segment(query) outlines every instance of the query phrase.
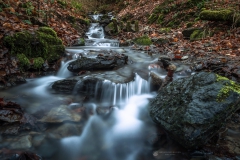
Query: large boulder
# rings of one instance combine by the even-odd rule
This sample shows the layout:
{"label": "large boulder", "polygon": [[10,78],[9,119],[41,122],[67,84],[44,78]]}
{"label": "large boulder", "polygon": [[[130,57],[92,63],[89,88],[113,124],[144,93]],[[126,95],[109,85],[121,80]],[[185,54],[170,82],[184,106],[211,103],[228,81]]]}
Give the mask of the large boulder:
{"label": "large boulder", "polygon": [[77,59],[77,60],[70,63],[69,62],[68,70],[72,72],[79,72],[85,70],[91,70],[89,71],[98,70],[108,70],[125,65],[128,61],[128,56],[124,55],[125,54],[109,55],[102,55],[100,54],[95,58],[82,57],[81,59]]}
{"label": "large boulder", "polygon": [[150,115],[153,120],[167,131],[169,135],[183,146],[190,149],[198,148],[205,144],[225,123],[226,119],[240,107],[240,86],[236,83],[226,78],[213,73],[204,72],[200,72],[188,78],[178,79],[170,83],[165,87],[161,89],[155,99],[151,101],[149,109]]}

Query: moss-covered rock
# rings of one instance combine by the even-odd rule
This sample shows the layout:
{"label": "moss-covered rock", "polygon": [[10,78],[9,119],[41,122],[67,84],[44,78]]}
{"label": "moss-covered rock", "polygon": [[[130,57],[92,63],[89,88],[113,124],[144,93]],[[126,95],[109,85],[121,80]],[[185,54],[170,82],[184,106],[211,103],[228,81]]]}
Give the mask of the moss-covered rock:
{"label": "moss-covered rock", "polygon": [[39,57],[35,58],[33,60],[33,68],[36,69],[40,69],[44,63],[44,62],[43,58]]}
{"label": "moss-covered rock", "polygon": [[24,55],[26,54],[18,54],[17,57],[19,61],[19,64],[22,69],[28,69],[30,67],[30,63],[29,59]]}
{"label": "moss-covered rock", "polygon": [[[64,53],[65,49],[60,38],[58,38],[56,32],[50,28],[46,27],[40,27],[36,32],[32,33],[26,31],[24,32],[18,32],[11,36],[6,36],[4,39],[4,44],[10,49],[10,53],[14,56],[17,56],[19,59],[20,57],[19,62],[24,64],[21,65],[25,66],[25,60],[23,61],[21,60],[26,59],[30,59],[39,57],[43,60],[38,59],[40,58],[36,59],[40,62],[44,61],[44,60],[48,60],[49,62],[57,60]],[[24,54],[25,58],[22,58]]]}
{"label": "moss-covered rock", "polygon": [[190,36],[190,40],[193,40],[191,41],[196,40],[203,38],[203,32],[200,30],[195,30]]}
{"label": "moss-covered rock", "polygon": [[198,30],[202,31],[204,29],[198,28],[188,28],[184,30],[183,29],[182,35],[183,33],[184,38],[190,38],[190,37],[193,33],[195,31],[200,31]]}
{"label": "moss-covered rock", "polygon": [[51,28],[47,27],[40,27],[38,30],[38,32],[42,32],[42,33],[50,35],[54,37],[57,37],[57,33]]}
{"label": "moss-covered rock", "polygon": [[220,102],[225,101],[228,96],[229,98],[230,92],[234,92],[239,94],[240,96],[240,85],[233,81],[228,79],[228,78],[220,76],[221,75],[216,75],[217,77],[217,81],[220,81],[225,82],[224,85],[224,87],[222,87],[217,96],[217,101]]}
{"label": "moss-covered rock", "polygon": [[134,42],[139,45],[151,45],[152,43],[151,39],[146,35],[144,35],[144,36],[136,38],[135,40],[134,38]]}
{"label": "moss-covered rock", "polygon": [[139,32],[139,22],[136,20],[134,23],[134,28],[135,32]]}
{"label": "moss-covered rock", "polygon": [[230,21],[232,20],[233,12],[234,11],[227,9],[223,9],[225,10],[204,10],[200,13],[199,18],[200,16],[200,19],[204,20],[219,21]]}
{"label": "moss-covered rock", "polygon": [[132,30],[131,26],[131,22],[129,21],[127,21],[126,28],[125,30],[128,32],[131,32]]}

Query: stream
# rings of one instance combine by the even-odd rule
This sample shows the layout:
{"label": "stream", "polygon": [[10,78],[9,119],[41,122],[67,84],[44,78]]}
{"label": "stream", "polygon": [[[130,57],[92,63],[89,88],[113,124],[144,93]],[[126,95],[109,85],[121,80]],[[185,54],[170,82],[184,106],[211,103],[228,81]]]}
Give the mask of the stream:
{"label": "stream", "polygon": [[[149,101],[155,97],[157,88],[152,87],[149,74],[152,70],[164,78],[167,73],[157,65],[158,55],[149,56],[145,51],[137,50],[133,50],[129,47],[119,47],[118,40],[105,39],[103,28],[98,23],[92,23],[87,34],[86,45],[81,47],[78,46],[66,48],[68,55],[72,59],[63,61],[60,70],[54,75],[31,79],[27,79],[27,83],[21,85],[0,93],[5,100],[15,102],[21,105],[27,113],[37,117],[36,131],[25,131],[15,135],[4,136],[0,138],[0,148],[6,148],[14,150],[30,151],[36,153],[44,159],[55,160],[143,160],[166,159],[177,159],[186,157],[187,151],[168,138],[167,134],[162,130],[156,127],[150,118],[147,109]],[[95,96],[89,100],[84,96],[73,90],[71,94],[59,93],[52,90],[52,86],[54,82],[67,78],[77,76],[66,69],[69,63],[84,56],[87,57],[95,57],[100,53],[105,53],[109,54],[113,53],[124,54],[128,56],[128,64],[122,67],[108,72],[104,71],[92,71],[87,75],[96,74],[100,74],[104,76],[110,76],[114,81],[104,80],[101,84],[105,90],[99,90],[98,83],[94,89]],[[117,83],[118,76],[126,72],[132,72],[134,75],[134,79],[126,83]],[[175,74],[174,79],[189,76],[183,72],[189,68],[187,66],[175,64],[183,71]]]}

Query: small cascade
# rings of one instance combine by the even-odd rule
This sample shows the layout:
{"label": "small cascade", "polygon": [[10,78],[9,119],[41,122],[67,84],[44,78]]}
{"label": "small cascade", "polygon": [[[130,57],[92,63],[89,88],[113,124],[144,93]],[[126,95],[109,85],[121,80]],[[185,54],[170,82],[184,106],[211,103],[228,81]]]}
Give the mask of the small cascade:
{"label": "small cascade", "polygon": [[72,76],[72,74],[67,68],[67,67],[69,64],[71,62],[77,59],[74,59],[66,62],[62,61],[61,63],[61,67],[57,73],[56,77],[57,75],[57,77],[66,78]]}
{"label": "small cascade", "polygon": [[67,137],[60,140],[61,148],[58,154],[57,160],[66,160],[64,159],[72,160],[81,159],[85,158],[91,160],[98,160],[102,159],[107,160],[134,160],[138,159],[139,154],[147,151],[147,147],[145,147],[148,136],[146,130],[153,132],[155,130],[151,125],[147,125],[142,121],[140,117],[140,113],[143,114],[142,111],[146,108],[150,98],[155,96],[151,94],[143,94],[141,95],[137,95],[130,97],[128,102],[124,106],[122,109],[114,109],[107,117],[98,116],[97,114],[93,114],[89,119],[81,135],[77,136]]}
{"label": "small cascade", "polygon": [[[93,46],[110,47],[119,47],[119,42],[118,40],[106,39],[105,38],[104,29],[100,23],[91,23],[88,32],[87,31],[86,35],[88,38],[89,39],[85,39],[85,46]],[[103,15],[99,14],[100,15],[90,15],[91,19],[92,17],[93,21],[95,21],[99,22],[100,20]],[[112,19],[112,15],[108,14],[109,19]]]}
{"label": "small cascade", "polygon": [[89,30],[86,34],[88,38],[88,39],[92,39],[96,38],[103,39],[105,35],[104,34],[104,30],[102,26],[98,23],[91,23],[90,26]]}
{"label": "small cascade", "polygon": [[[96,82],[96,84],[92,84],[95,86],[87,86],[89,87],[84,89],[90,94],[93,94],[96,101],[100,101],[101,105],[105,106],[114,105],[121,105],[126,103],[129,99],[131,97],[135,95],[150,93],[150,83],[147,81],[143,79],[138,75],[136,73],[135,80],[128,83],[122,84],[117,84],[112,82],[108,80],[100,81]],[[73,93],[73,94],[77,94],[78,90],[83,87],[84,84],[80,80],[75,86]]]}

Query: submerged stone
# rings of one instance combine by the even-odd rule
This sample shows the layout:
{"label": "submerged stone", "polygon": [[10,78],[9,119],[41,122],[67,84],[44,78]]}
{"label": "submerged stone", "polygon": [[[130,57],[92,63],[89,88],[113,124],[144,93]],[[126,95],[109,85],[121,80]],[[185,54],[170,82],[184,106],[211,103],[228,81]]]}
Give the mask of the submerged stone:
{"label": "submerged stone", "polygon": [[240,105],[240,98],[239,85],[225,78],[219,78],[219,76],[213,73],[202,72],[194,75],[188,78],[178,79],[168,84],[166,87],[162,88],[154,100],[150,104],[149,110],[151,118],[159,125],[163,127],[169,134],[169,135],[183,146],[192,149],[203,146],[211,137],[215,135],[222,126],[226,123],[226,119],[232,115],[232,113],[239,109]]}
{"label": "submerged stone", "polygon": [[68,107],[64,105],[62,105],[56,108],[51,109],[49,113],[41,119],[39,120],[40,122],[51,123],[60,123],[66,121],[78,122],[82,119],[81,116],[68,109]]}

